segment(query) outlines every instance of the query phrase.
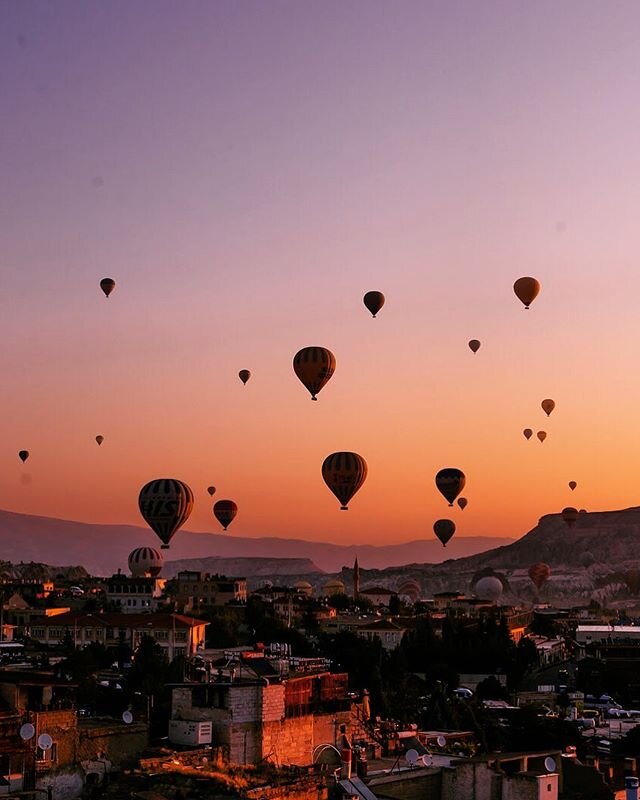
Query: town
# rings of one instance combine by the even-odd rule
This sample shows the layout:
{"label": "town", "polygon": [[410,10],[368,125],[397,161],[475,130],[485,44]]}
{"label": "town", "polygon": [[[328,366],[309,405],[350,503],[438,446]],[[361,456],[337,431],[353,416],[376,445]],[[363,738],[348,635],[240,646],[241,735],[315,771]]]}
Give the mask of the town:
{"label": "town", "polygon": [[395,591],[362,584],[356,560],[350,585],[332,577],[317,592],[303,579],[292,586],[265,585],[248,592],[246,579],[182,570],[169,580],[161,577],[162,555],[150,546],[133,550],[127,572],[75,581],[46,578],[42,565],[22,565],[0,582],[2,601],[0,688],[0,779],[4,794],[63,800],[92,796],[154,798],[216,797],[279,798],[422,798],[472,800],[499,798],[637,798],[640,749],[640,624],[594,602],[585,607],[554,607],[547,604],[503,605],[493,576],[480,577],[473,592],[446,591],[423,598],[418,582],[406,579]]}

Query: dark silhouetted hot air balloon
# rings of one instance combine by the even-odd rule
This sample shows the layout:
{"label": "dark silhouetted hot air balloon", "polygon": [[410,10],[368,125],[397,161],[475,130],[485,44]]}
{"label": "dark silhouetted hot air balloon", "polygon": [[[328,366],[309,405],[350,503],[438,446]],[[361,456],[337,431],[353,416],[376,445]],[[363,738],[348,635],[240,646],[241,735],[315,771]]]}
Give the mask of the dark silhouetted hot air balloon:
{"label": "dark silhouetted hot air balloon", "polygon": [[249,370],[244,369],[239,371],[238,375],[240,379],[243,383],[245,386],[251,375],[251,374]]}
{"label": "dark silhouetted hot air balloon", "polygon": [[97,435],[95,438],[96,441],[99,446],[102,444],[104,440],[104,436],[100,435]]}
{"label": "dark silhouetted hot air balloon", "polygon": [[467,498],[463,497],[459,497],[457,501],[458,505],[462,511],[463,510],[464,510],[468,503],[468,502]]}
{"label": "dark silhouetted hot air balloon", "polygon": [[548,417],[555,408],[555,402],[551,399],[546,399],[541,402],[541,407],[545,412]]}
{"label": "dark silhouetted hot air balloon", "polygon": [[540,590],[550,577],[551,571],[549,566],[546,563],[540,562],[531,566],[528,571],[528,575],[538,590]]}
{"label": "dark silhouetted hot air balloon", "polygon": [[479,340],[473,339],[468,342],[469,349],[470,348],[471,349],[473,353],[475,353],[479,350],[481,346],[481,342]]}
{"label": "dark silhouetted hot air balloon", "polygon": [[29,451],[25,450],[20,450],[22,451],[19,451],[18,455],[20,459],[23,463],[28,459],[30,454]]}
{"label": "dark silhouetted hot air balloon", "polygon": [[363,300],[364,304],[373,316],[374,319],[381,309],[386,301],[383,293],[378,291],[368,291],[364,296]]}
{"label": "dark silhouetted hot air balloon", "polygon": [[207,489],[208,492],[210,496],[213,496],[215,494],[216,490],[217,489],[213,486],[209,486]]}
{"label": "dark silhouetted hot air balloon", "polygon": [[435,478],[435,482],[438,489],[448,502],[451,507],[455,500],[464,488],[466,481],[464,473],[460,470],[456,468],[444,468],[438,472]]}
{"label": "dark silhouetted hot air balloon", "polygon": [[334,355],[327,348],[316,346],[302,348],[293,358],[293,367],[296,375],[310,393],[312,400],[317,400],[316,396],[332,376],[335,370],[336,362]]}
{"label": "dark silhouetted hot air balloon", "polygon": [[586,514],[588,513],[586,509],[580,509],[578,513],[581,514]]}
{"label": "dark silhouetted hot air balloon", "polygon": [[533,434],[533,433],[532,429],[526,428],[523,430],[523,434],[527,440],[529,440]]}
{"label": "dark silhouetted hot air balloon", "polygon": [[537,435],[537,437],[541,443],[544,442],[547,437],[547,433],[544,431],[538,431],[536,435]]}
{"label": "dark silhouetted hot air balloon", "polygon": [[576,508],[570,507],[565,507],[562,512],[562,517],[565,523],[570,527],[574,525],[578,518],[578,512]]}
{"label": "dark silhouetted hot air balloon", "polygon": [[446,547],[447,542],[453,537],[456,529],[455,523],[451,520],[447,519],[438,519],[433,526],[434,532],[437,538],[441,541],[442,545]]}
{"label": "dark silhouetted hot air balloon", "polygon": [[593,554],[589,551],[586,551],[580,554],[579,561],[583,567],[588,568],[594,564],[596,560]]}
{"label": "dark silhouetted hot air balloon", "polygon": [[154,548],[148,547],[140,547],[133,550],[130,554],[128,560],[129,569],[133,577],[143,577],[148,576],[153,577],[157,577],[160,573],[162,569],[164,560],[160,552]]}
{"label": "dark silhouetted hot air balloon", "polygon": [[572,480],[572,481],[569,482],[568,485],[572,492],[573,491],[574,491],[577,486],[577,482]]}
{"label": "dark silhouetted hot air balloon", "polygon": [[213,507],[213,514],[223,527],[225,532],[237,514],[238,508],[236,502],[229,500],[218,500]]}
{"label": "dark silhouetted hot air balloon", "polygon": [[107,299],[114,289],[116,285],[115,281],[111,278],[103,278],[100,282],[100,286]]}
{"label": "dark silhouetted hot air balloon", "polygon": [[366,479],[368,470],[366,462],[359,454],[351,452],[336,452],[326,457],[322,466],[322,476],[326,484],[341,503],[341,510],[348,510],[347,504],[361,487]]}
{"label": "dark silhouetted hot air balloon", "polygon": [[193,494],[189,486],[181,481],[169,478],[152,480],[141,489],[138,502],[141,515],[163,543],[161,549],[167,549],[171,539],[177,531],[187,520],[192,510],[193,504]]}
{"label": "dark silhouetted hot air balloon", "polygon": [[540,284],[535,278],[527,277],[523,277],[516,280],[513,287],[515,293],[519,300],[525,305],[525,309],[528,309],[537,296],[540,290]]}

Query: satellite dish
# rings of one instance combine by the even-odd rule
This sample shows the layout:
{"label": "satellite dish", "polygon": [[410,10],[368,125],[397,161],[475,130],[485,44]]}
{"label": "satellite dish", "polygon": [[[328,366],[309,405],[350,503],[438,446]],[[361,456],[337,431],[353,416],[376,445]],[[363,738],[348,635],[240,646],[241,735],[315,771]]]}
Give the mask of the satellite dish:
{"label": "satellite dish", "polygon": [[432,756],[428,753],[421,756],[420,755],[419,761],[426,767],[432,766],[433,762],[433,760]]}
{"label": "satellite dish", "polygon": [[128,725],[132,723],[133,721],[133,715],[130,711],[126,710],[122,713],[122,719],[124,723]]}
{"label": "satellite dish", "polygon": [[29,723],[26,723],[21,726],[20,731],[20,736],[23,741],[27,741],[31,739],[35,734],[35,728],[33,724]]}
{"label": "satellite dish", "polygon": [[556,760],[549,756],[545,758],[544,765],[547,772],[551,773],[556,770]]}
{"label": "satellite dish", "polygon": [[50,735],[46,733],[38,735],[37,743],[41,750],[46,751],[51,750],[53,743],[53,741]]}
{"label": "satellite dish", "polygon": [[446,746],[446,739],[444,736],[440,735],[437,738],[437,745],[442,748]]}
{"label": "satellite dish", "polygon": [[418,751],[412,748],[406,752],[405,757],[406,761],[412,766],[416,765],[417,761],[418,761],[419,755]]}

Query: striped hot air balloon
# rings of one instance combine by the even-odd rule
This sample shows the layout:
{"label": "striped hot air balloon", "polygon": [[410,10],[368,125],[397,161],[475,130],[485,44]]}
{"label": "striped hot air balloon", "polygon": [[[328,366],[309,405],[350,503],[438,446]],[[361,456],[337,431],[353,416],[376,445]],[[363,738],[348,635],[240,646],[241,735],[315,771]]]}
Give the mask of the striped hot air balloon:
{"label": "striped hot air balloon", "polygon": [[340,510],[348,510],[348,502],[362,486],[367,476],[368,469],[365,459],[356,453],[347,451],[333,453],[325,458],[322,467],[322,476],[327,486],[341,503]]}
{"label": "striped hot air balloon", "polygon": [[193,493],[189,486],[179,480],[170,478],[163,478],[150,481],[141,489],[138,500],[140,513],[150,527],[156,534],[162,542],[162,549],[167,549],[171,539],[180,527],[186,522],[190,515],[193,507]]}
{"label": "striped hot air balloon", "polygon": [[302,349],[295,354],[293,361],[293,367],[296,375],[310,393],[312,400],[317,400],[316,396],[331,378],[335,370],[336,360],[332,352],[324,347],[316,346],[310,346]]}
{"label": "striped hot air balloon", "polygon": [[133,550],[130,554],[128,560],[129,569],[133,577],[143,577],[148,576],[153,577],[157,577],[160,573],[162,569],[164,560],[160,552],[154,548],[148,547],[140,547]]}

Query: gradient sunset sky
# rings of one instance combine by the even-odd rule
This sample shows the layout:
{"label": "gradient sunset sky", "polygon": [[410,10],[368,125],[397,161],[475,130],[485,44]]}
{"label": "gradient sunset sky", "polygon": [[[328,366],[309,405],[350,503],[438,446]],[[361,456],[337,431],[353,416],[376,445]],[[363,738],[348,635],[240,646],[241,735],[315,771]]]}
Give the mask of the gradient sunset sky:
{"label": "gradient sunset sky", "polygon": [[[260,2],[3,0],[0,6],[0,337],[0,508],[100,523],[139,523],[137,492],[151,478],[173,476],[189,483],[197,499],[187,530],[217,530],[206,486],[240,505],[230,533],[378,544],[433,537],[432,523],[450,512],[432,480],[442,466],[457,466],[467,474],[468,508],[452,511],[460,535],[520,536],[542,516],[571,504],[594,511],[640,505],[639,351],[640,243],[640,4],[633,2],[377,2]],[[320,478],[321,461],[334,450],[357,450],[369,463],[369,477],[345,514]],[[337,357],[337,370],[315,404],[292,372],[292,356],[304,345],[326,345]],[[513,281],[524,274],[538,277],[543,290],[529,312],[513,296]],[[383,290],[388,302],[374,321],[361,303],[369,289]],[[524,427],[549,431],[545,444],[522,438]],[[119,284],[107,301],[97,285],[107,275]],[[539,405],[547,396],[558,405],[548,420]],[[242,367],[253,373],[245,388],[236,375]],[[472,337],[483,341],[476,356],[466,346]],[[16,455],[22,447],[32,452],[24,467]]]}

